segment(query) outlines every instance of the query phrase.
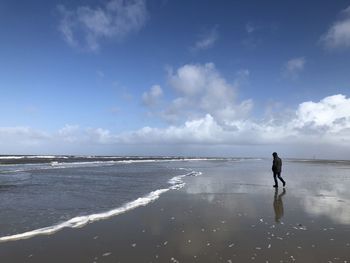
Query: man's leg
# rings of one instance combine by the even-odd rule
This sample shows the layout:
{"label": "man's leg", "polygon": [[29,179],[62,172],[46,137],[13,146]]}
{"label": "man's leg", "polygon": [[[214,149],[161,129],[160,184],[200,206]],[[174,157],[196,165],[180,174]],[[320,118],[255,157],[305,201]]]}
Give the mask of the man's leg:
{"label": "man's leg", "polygon": [[278,177],[281,182],[283,183],[283,188],[286,184],[286,183],[281,176],[281,173],[278,173]]}
{"label": "man's leg", "polygon": [[276,177],[277,175],[278,174],[274,173],[273,174],[274,181],[275,183],[273,187],[278,187],[278,182]]}

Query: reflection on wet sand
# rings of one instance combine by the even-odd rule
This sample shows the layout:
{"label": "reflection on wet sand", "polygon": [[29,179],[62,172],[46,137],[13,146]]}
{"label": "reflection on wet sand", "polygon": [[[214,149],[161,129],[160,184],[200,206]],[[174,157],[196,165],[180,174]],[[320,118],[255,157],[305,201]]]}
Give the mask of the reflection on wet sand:
{"label": "reflection on wet sand", "polygon": [[280,223],[280,219],[283,217],[284,213],[284,208],[282,198],[286,193],[286,191],[284,187],[282,193],[278,194],[278,188],[275,189],[273,205],[275,214],[275,221],[276,223]]}

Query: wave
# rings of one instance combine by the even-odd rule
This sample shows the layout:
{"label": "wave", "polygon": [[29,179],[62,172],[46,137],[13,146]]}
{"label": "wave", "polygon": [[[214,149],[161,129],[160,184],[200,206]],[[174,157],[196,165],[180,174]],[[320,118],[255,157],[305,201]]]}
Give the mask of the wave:
{"label": "wave", "polygon": [[65,228],[80,228],[88,224],[122,214],[128,211],[132,210],[141,206],[145,206],[154,201],[158,199],[160,195],[170,190],[177,190],[182,188],[185,184],[182,179],[183,177],[200,175],[202,172],[191,171],[191,172],[171,178],[168,182],[171,186],[168,188],[159,189],[151,192],[148,194],[133,201],[126,203],[120,207],[110,210],[105,212],[82,216],[75,217],[61,223],[55,225],[42,228],[18,234],[0,237],[0,243],[5,242],[26,239],[41,235],[50,235],[55,233]]}
{"label": "wave", "polygon": [[[260,161],[263,159],[255,158],[177,158],[169,159],[168,157],[164,157],[164,159],[154,158],[156,159],[142,159],[135,157],[135,159],[113,160],[108,160],[115,157],[102,157],[106,159],[106,160],[90,161],[65,162],[53,161],[46,163],[39,164],[37,163],[31,163],[3,165],[2,164],[3,168],[6,168],[7,166],[15,168],[18,167],[18,169],[2,169],[0,171],[0,175],[2,174],[22,172],[28,172],[36,170],[59,169],[69,168],[88,167],[110,166],[118,164],[146,163],[163,162],[182,162],[213,161],[229,161],[233,162],[252,161]],[[8,157],[25,158],[28,156],[5,156]],[[36,158],[40,158],[43,156],[36,156]],[[44,156],[47,158],[51,158],[51,156]],[[64,156],[59,157],[62,158],[69,158]],[[0,159],[4,157],[2,156]],[[90,157],[93,158],[93,156]]]}
{"label": "wave", "polygon": [[148,159],[146,160],[140,159],[138,160],[120,160],[100,161],[96,161],[76,162],[51,162],[49,167],[45,167],[48,168],[65,168],[84,167],[107,166],[118,164],[123,164],[144,163],[165,162],[187,161],[197,161],[201,159]]}
{"label": "wave", "polygon": [[[41,170],[58,169],[78,168],[89,167],[95,167],[110,166],[118,164],[122,164],[145,163],[163,162],[184,161],[197,161],[202,159],[167,159],[163,160],[157,159],[150,160],[120,160],[92,161],[70,162],[61,162],[53,161],[49,163],[41,164],[19,164],[3,165],[0,171],[0,179],[11,175],[11,180],[12,182],[12,177],[19,173],[23,174]],[[185,170],[190,170],[188,169],[182,169]],[[10,167],[12,169],[7,169]]]}
{"label": "wave", "polygon": [[0,159],[33,159],[31,158],[49,159],[60,158],[67,159],[69,158],[68,156],[64,156],[46,155],[16,155],[10,156],[4,155],[0,155]]}
{"label": "wave", "polygon": [[53,161],[49,163],[41,164],[19,164],[3,165],[3,168],[7,168],[10,167],[15,168],[20,167],[17,169],[4,169],[0,170],[0,175],[9,173],[28,172],[37,170],[58,169],[70,168],[87,167],[112,166],[110,165],[112,165],[124,163],[127,164],[131,163],[150,162],[156,162],[160,160],[140,160],[128,161],[124,160],[122,161],[97,161],[75,162],[63,162]]}
{"label": "wave", "polygon": [[92,159],[99,160],[132,161],[145,161],[149,160],[158,161],[184,161],[217,160],[241,160],[248,159],[252,160],[255,158],[247,158],[243,157],[239,158],[227,157],[185,157],[177,156],[179,157],[165,156],[160,157],[154,156],[94,156],[72,155],[0,155],[0,159],[9,160],[14,159],[12,160],[25,159],[73,159],[71,160],[77,159],[84,160],[82,159],[90,160]]}
{"label": "wave", "polygon": [[53,167],[57,167],[64,168],[74,166],[95,165],[111,165],[121,163],[127,163],[125,164],[134,163],[142,163],[163,162],[179,162],[184,161],[188,162],[195,161],[243,161],[252,160],[252,161],[256,160],[261,160],[263,159],[255,158],[179,158],[169,159],[165,158],[163,159],[137,159],[119,160],[101,161],[97,161],[75,162],[51,162],[51,166]]}

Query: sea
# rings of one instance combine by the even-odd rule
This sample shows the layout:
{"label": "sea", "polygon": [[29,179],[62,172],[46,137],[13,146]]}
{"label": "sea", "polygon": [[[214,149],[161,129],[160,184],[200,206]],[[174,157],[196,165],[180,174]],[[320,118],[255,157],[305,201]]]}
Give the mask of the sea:
{"label": "sea", "polygon": [[[271,174],[271,159],[241,158],[199,158],[177,157],[153,157],[79,156],[9,156],[1,155],[0,163],[0,242],[24,239],[44,234],[51,234],[66,228],[77,228],[93,222],[122,214],[155,201],[170,190],[179,190],[189,183],[186,189],[187,194],[204,194],[210,199],[210,194],[221,193],[245,193],[251,196],[259,192],[270,193],[263,189],[271,189],[273,182]],[[347,190],[350,185],[350,161],[304,160],[291,160],[284,161],[284,169],[288,171],[287,184],[290,190],[288,195],[297,197],[295,203],[302,204],[308,212],[321,216],[328,215],[341,223],[349,224],[350,210],[345,206],[350,198]],[[324,204],[325,199],[328,203]]]}
{"label": "sea", "polygon": [[0,241],[6,241],[27,238],[42,234],[50,234],[67,227],[74,228],[80,227],[92,222],[108,218],[148,204],[158,199],[160,195],[172,189],[179,189],[184,186],[183,177],[200,175],[200,173],[190,168],[189,163],[201,161],[205,159],[170,157],[125,157],[103,156],[3,156],[0,159]]}
{"label": "sea", "polygon": [[[192,262],[196,255],[198,262],[245,262],[253,260],[260,262],[350,262],[350,160],[283,159],[282,176],[287,183],[286,187],[273,188],[273,179],[271,169],[272,158],[220,158],[81,156],[0,156],[0,253],[6,262],[46,262],[52,258],[50,245],[46,246],[46,241],[51,240],[55,244],[55,239],[34,239],[43,243],[22,243],[16,241],[54,233],[63,230],[85,227],[91,223],[107,219],[117,224],[124,214],[133,211],[134,216],[149,212],[147,223],[139,217],[126,232],[132,236],[132,240],[119,236],[106,237],[105,228],[98,235],[104,235],[103,249],[94,238],[82,241],[84,247],[92,250],[87,253],[80,253],[81,249],[68,249],[66,261],[85,262],[87,258],[92,259],[102,257],[109,262],[150,262],[158,255],[163,261],[182,262]],[[156,224],[158,231],[156,237],[149,232]],[[122,245],[123,249],[118,249],[116,244]],[[66,250],[72,243],[67,242]],[[64,251],[58,248],[57,253]]]}

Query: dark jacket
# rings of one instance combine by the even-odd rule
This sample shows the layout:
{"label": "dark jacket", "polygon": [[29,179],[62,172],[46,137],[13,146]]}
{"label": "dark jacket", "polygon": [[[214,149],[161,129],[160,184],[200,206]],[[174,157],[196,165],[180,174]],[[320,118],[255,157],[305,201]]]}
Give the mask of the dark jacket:
{"label": "dark jacket", "polygon": [[275,173],[281,173],[282,167],[282,160],[277,156],[276,156],[273,161],[272,170]]}

